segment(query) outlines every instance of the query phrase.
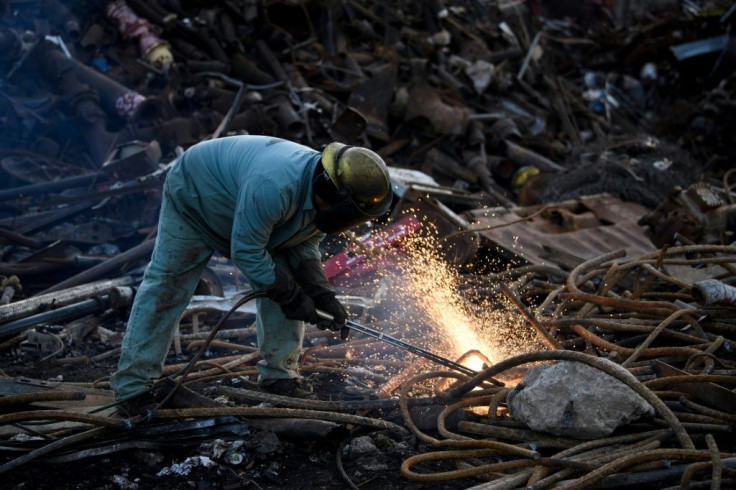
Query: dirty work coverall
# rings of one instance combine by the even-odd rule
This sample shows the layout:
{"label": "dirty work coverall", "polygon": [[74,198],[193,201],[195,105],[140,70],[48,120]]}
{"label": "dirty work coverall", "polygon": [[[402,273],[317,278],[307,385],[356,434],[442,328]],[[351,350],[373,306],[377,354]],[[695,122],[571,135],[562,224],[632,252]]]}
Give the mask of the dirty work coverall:
{"label": "dirty work coverall", "polygon": [[[142,283],[135,298],[124,339],[117,372],[111,377],[111,385],[119,398],[151,386],[152,379],[160,376],[177,321],[193,294],[200,275],[214,251],[231,258],[255,290],[267,289],[274,284],[276,263],[287,272],[293,271],[302,260],[320,258],[319,242],[326,236],[313,225],[312,176],[322,154],[307,147],[281,139],[263,136],[235,136],[198,143],[185,152],[171,170],[165,182],[156,243]],[[258,363],[259,383],[265,384],[280,379],[297,377],[296,366],[304,334],[303,321],[286,319],[277,303],[263,297],[257,300],[257,340],[263,359]]]}

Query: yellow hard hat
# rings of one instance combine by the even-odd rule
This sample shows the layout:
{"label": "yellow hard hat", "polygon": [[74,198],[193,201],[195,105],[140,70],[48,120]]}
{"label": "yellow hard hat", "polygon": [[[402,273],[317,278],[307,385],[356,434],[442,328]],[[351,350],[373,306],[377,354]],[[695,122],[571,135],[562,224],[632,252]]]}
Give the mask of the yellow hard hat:
{"label": "yellow hard hat", "polygon": [[532,166],[523,166],[516,171],[512,177],[512,184],[513,188],[518,190],[520,188],[529,180],[534,177],[540,174],[539,168]]}
{"label": "yellow hard hat", "polygon": [[392,192],[390,178],[386,164],[380,156],[367,148],[352,146],[337,142],[332,142],[323,150],[321,161],[323,167],[332,182],[340,193],[345,193],[350,196],[351,201],[368,217],[377,217],[382,215],[389,209],[392,199]]}

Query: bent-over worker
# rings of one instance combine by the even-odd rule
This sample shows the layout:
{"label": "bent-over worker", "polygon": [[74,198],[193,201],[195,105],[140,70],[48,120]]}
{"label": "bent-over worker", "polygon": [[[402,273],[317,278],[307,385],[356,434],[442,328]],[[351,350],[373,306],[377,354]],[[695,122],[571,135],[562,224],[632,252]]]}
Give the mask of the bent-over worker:
{"label": "bent-over worker", "polygon": [[[310,397],[311,387],[298,375],[297,364],[304,336],[304,321],[347,334],[345,310],[336,297],[325,274],[318,245],[327,233],[337,233],[385,213],[391,205],[392,192],[386,164],[374,151],[333,142],[321,153],[300,144],[269,136],[233,136],[199,143],[188,149],[173,166],[165,182],[155,247],[134,301],[123,343],[117,372],[111,377],[111,385],[123,411],[130,415],[141,413],[147,397],[132,394],[146,391],[161,374],[177,321],[192,296],[202,272],[214,251],[231,258],[255,290],[266,292],[266,297],[257,300],[257,340],[262,359],[258,363],[258,383],[263,389],[283,396]],[[317,308],[333,315],[334,322],[319,320]]]}

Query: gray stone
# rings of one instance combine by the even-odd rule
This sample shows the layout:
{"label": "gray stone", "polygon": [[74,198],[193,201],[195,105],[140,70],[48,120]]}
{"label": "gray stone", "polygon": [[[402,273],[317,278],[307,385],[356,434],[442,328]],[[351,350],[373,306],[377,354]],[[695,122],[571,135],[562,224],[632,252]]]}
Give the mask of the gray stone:
{"label": "gray stone", "polygon": [[376,454],[380,451],[369,436],[361,436],[355,438],[350,442],[349,451],[349,456],[351,459],[355,459]]}
{"label": "gray stone", "polygon": [[112,481],[120,490],[138,490],[139,487],[137,483],[132,482],[125,477],[120,475],[115,475],[112,477]]}
{"label": "gray stone", "polygon": [[654,414],[654,410],[649,403],[621,381],[597,369],[581,363],[563,361],[552,365],[541,365],[530,369],[522,382],[508,395],[507,402],[512,417],[524,423],[532,429],[556,435],[582,439],[594,439],[607,436],[618,427],[645,415],[650,416]]}
{"label": "gray stone", "polygon": [[253,437],[253,442],[256,452],[261,455],[268,455],[276,452],[281,449],[281,443],[279,437],[273,432],[269,431],[265,431],[258,434]]}
{"label": "gray stone", "polygon": [[368,473],[372,473],[383,472],[388,470],[388,464],[384,460],[385,458],[381,455],[363,458],[356,462],[357,466],[364,472]]}

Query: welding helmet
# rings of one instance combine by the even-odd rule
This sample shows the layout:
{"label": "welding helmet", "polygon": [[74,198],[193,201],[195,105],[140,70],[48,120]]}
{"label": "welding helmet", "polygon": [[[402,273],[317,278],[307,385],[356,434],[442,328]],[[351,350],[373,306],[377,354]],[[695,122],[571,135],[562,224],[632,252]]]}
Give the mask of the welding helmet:
{"label": "welding helmet", "polygon": [[393,197],[388,170],[385,163],[379,155],[369,149],[332,142],[324,149],[320,162],[315,170],[313,184],[314,194],[327,204],[323,209],[318,209],[315,221],[317,228],[326,233],[336,233],[382,215],[388,211]]}

